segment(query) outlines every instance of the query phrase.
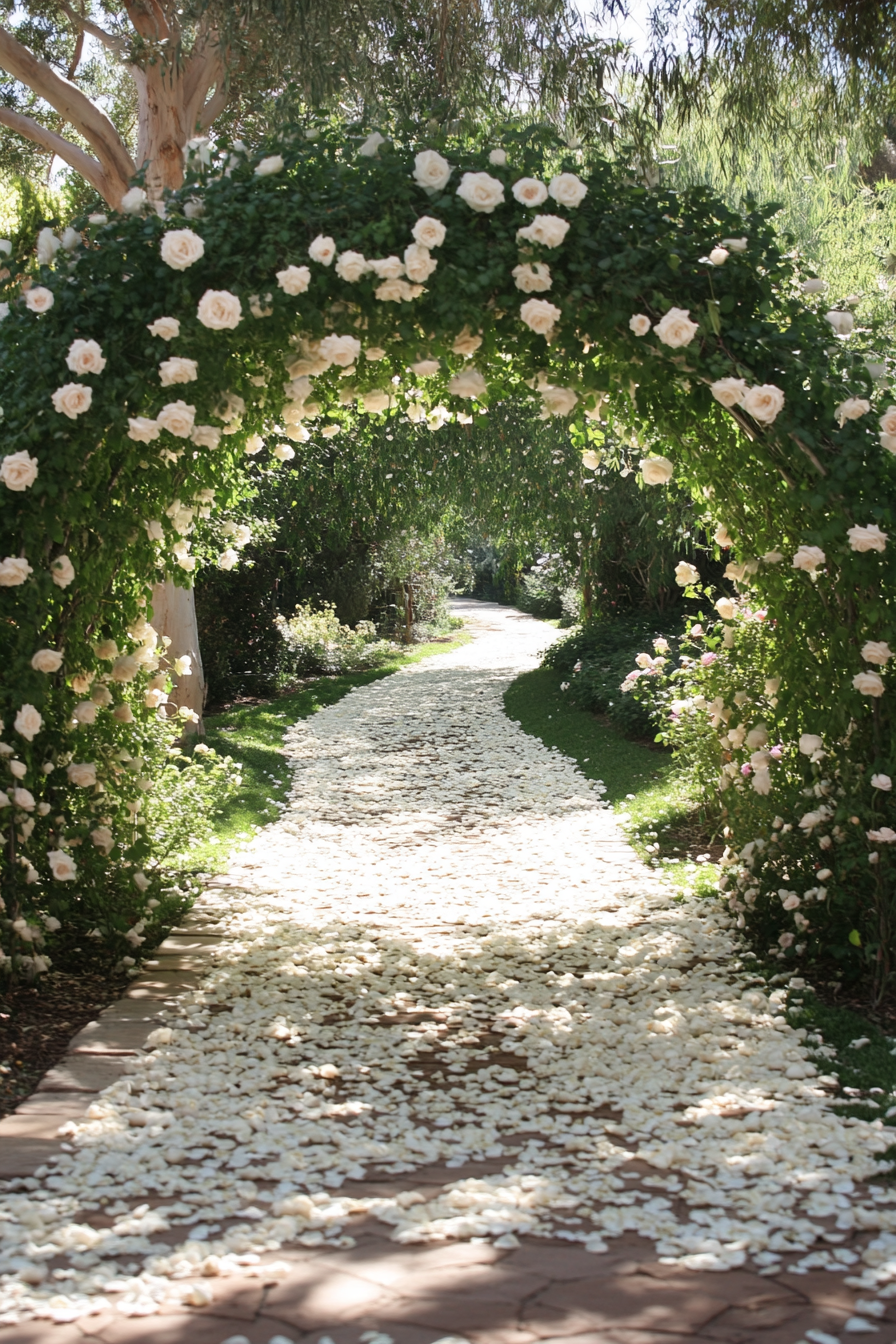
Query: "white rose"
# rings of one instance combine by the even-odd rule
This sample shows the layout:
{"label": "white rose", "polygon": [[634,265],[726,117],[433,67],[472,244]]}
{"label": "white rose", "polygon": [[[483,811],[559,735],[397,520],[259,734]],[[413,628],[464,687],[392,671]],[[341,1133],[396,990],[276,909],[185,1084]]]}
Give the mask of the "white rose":
{"label": "white rose", "polygon": [[896,436],[896,406],[890,406],[880,418],[879,423],[882,434],[889,436]]}
{"label": "white rose", "polygon": [[689,345],[696,335],[699,329],[699,325],[690,319],[689,310],[672,307],[658,323],[654,325],[654,330],[661,342],[673,348],[679,348]]}
{"label": "white rose", "polygon": [[199,301],[197,312],[198,319],[206,327],[212,330],[221,330],[234,329],[242,319],[242,310],[240,301],[235,295],[228,291],[207,290]]}
{"label": "white rose", "polygon": [[365,157],[373,157],[377,156],[380,145],[386,142],[386,138],[376,130],[368,135],[364,142],[359,146],[358,155]]}
{"label": "white rose", "polygon": [[297,296],[307,291],[311,280],[311,272],[307,266],[300,266],[290,265],[284,269],[277,272],[276,277],[279,287],[287,294],[291,296]]}
{"label": "white rose", "polygon": [[122,213],[133,215],[139,214],[142,209],[146,204],[148,199],[146,191],[138,186],[133,186],[122,196],[119,208]]}
{"label": "white rose", "polygon": [[569,208],[577,208],[585,198],[588,188],[576,174],[565,172],[553,177],[548,186],[548,191],[552,199],[559,204]]}
{"label": "white rose", "polygon": [[342,427],[338,424],[330,423],[325,425],[318,431],[322,437],[327,438],[333,437],[340,433]]}
{"label": "white rose", "polygon": [[34,705],[27,703],[21,706],[15,718],[13,726],[16,732],[30,742],[41,729],[43,722],[42,717]]}
{"label": "white rose", "polygon": [[175,402],[166,404],[159,413],[157,417],[157,424],[173,435],[180,438],[188,438],[194,426],[195,414],[195,407],[179,400]]}
{"label": "white rose", "polygon": [[417,362],[410,366],[412,371],[417,377],[428,377],[437,374],[440,370],[440,362],[435,359],[425,359]]}
{"label": "white rose", "polygon": [[94,646],[94,651],[99,659],[106,661],[110,661],[118,656],[118,647],[115,639],[104,639]]}
{"label": "white rose", "polygon": [[733,620],[736,613],[736,604],[732,599],[722,597],[715,604],[715,608],[722,619],[728,621]]}
{"label": "white rose", "polygon": [[161,258],[172,269],[183,271],[197,262],[204,255],[205,247],[203,239],[191,229],[170,230],[163,236],[160,249]]}
{"label": "white rose", "polygon": [[641,459],[641,465],[642,477],[647,485],[654,485],[665,484],[673,477],[674,467],[671,461],[662,455]]}
{"label": "white rose", "polygon": [[888,791],[892,790],[892,778],[886,774],[880,773],[872,774],[871,781],[872,787],[884,791]]}
{"label": "white rose", "polygon": [[199,199],[193,196],[183,205],[183,213],[185,217],[191,220],[199,219],[203,217],[205,213],[205,204]]}
{"label": "white rose", "polygon": [[159,425],[153,420],[143,416],[139,417],[129,418],[127,436],[135,442],[148,443],[157,439],[160,432]]}
{"label": "white rose", "polygon": [[59,587],[63,589],[69,586],[75,577],[75,571],[71,561],[67,555],[59,555],[52,563],[50,569],[53,582]]}
{"label": "white rose", "polygon": [[38,473],[38,459],[30,457],[26,450],[22,450],[13,454],[7,455],[0,460],[0,480],[8,489],[18,492],[28,489],[36,480]]}
{"label": "white rose", "polygon": [[877,666],[884,666],[893,655],[888,643],[880,641],[867,641],[863,646],[860,652],[862,659]]}
{"label": "white rose", "polygon": [[838,406],[835,411],[835,417],[842,428],[846,421],[857,419],[871,411],[871,404],[867,399],[853,397],[847,399]]}
{"label": "white rose", "polygon": [[71,763],[67,768],[67,777],[71,783],[79,787],[93,787],[96,783],[96,766],[92,763]]}
{"label": "white rose", "polygon": [[487,391],[486,381],[481,373],[476,368],[468,368],[457,374],[450,381],[448,387],[449,393],[467,399],[481,398]]}
{"label": "white rose", "polygon": [[325,266],[331,265],[336,254],[336,247],[335,242],[330,236],[318,235],[309,246],[308,252],[311,259]]}
{"label": "white rose", "polygon": [[53,292],[44,286],[33,286],[24,292],[24,298],[26,306],[29,310],[37,314],[43,314],[53,307],[55,300]]}
{"label": "white rose", "polygon": [[159,367],[159,374],[161,386],[165,387],[195,381],[198,377],[198,365],[196,360],[176,356],[160,362]]}
{"label": "white rose", "polygon": [[227,424],[231,424],[245,413],[245,403],[243,398],[229,391],[215,414]]}
{"label": "white rose", "polygon": [[535,333],[547,336],[551,334],[556,323],[562,316],[561,310],[546,300],[534,299],[529,299],[520,307],[520,316],[525,325]]}
{"label": "white rose", "polygon": [[729,250],[723,247],[715,247],[709,254],[709,262],[715,266],[719,266],[723,265],[730,255]]}
{"label": "white rose", "polygon": [[82,384],[73,382],[62,386],[55,391],[51,397],[55,410],[73,420],[89,410],[92,400],[92,388]]}
{"label": "white rose", "polygon": [[140,665],[139,660],[133,655],[120,655],[114,660],[111,672],[113,681],[123,684],[129,683],[136,675]]}
{"label": "white rose", "polygon": [[60,881],[70,881],[75,879],[77,875],[77,867],[70,855],[61,850],[53,850],[48,852],[47,857],[53,878]]}
{"label": "white rose", "polygon": [[175,659],[173,665],[175,673],[179,676],[185,676],[192,675],[192,656],[189,654],[184,654]]}
{"label": "white rose", "polygon": [[108,826],[98,826],[90,832],[90,836],[93,843],[96,847],[102,850],[106,856],[110,853],[114,844],[114,837],[112,832]]}
{"label": "white rose", "polygon": [[264,445],[264,439],[257,433],[248,436],[244,445],[244,452],[248,455],[255,455],[263,449]]}
{"label": "white rose", "polygon": [[422,216],[415,223],[412,230],[413,240],[424,247],[433,248],[443,245],[446,235],[446,227],[441,221],[429,216]]}
{"label": "white rose", "polygon": [[801,545],[795,554],[792,563],[793,568],[814,574],[818,567],[826,563],[825,553],[817,546]]}
{"label": "white rose", "polygon": [[772,783],[770,771],[767,766],[760,766],[754,770],[751,781],[753,789],[757,794],[764,795],[768,795],[771,791],[772,787]]}
{"label": "white rose", "polygon": [[29,790],[17,787],[12,790],[12,797],[15,805],[25,811],[30,811],[34,809],[35,805],[35,799]]}
{"label": "white rose", "polygon": [[405,279],[386,280],[376,288],[375,293],[376,299],[383,302],[406,302],[418,297],[423,291],[423,287],[419,285],[411,285]]}
{"label": "white rose", "polygon": [[517,241],[523,240],[537,243],[552,249],[560,246],[563,242],[570,227],[568,221],[553,215],[537,215],[527,227],[519,229],[516,236]]}
{"label": "white rose", "polygon": [[548,197],[548,190],[544,183],[534,178],[522,178],[512,185],[512,194],[519,203],[533,208],[543,204]]}
{"label": "white rose", "polygon": [[320,354],[331,364],[346,368],[355,363],[361,352],[361,342],[353,336],[332,334],[326,337],[320,342]]}
{"label": "white rose", "polygon": [[740,253],[746,251],[748,244],[748,238],[744,236],[739,238],[728,238],[722,239],[722,246],[726,248],[731,252],[736,252]]}
{"label": "white rose", "polygon": [[386,391],[375,389],[362,394],[359,399],[362,409],[368,413],[379,413],[385,411],[392,403],[392,398]]}
{"label": "white rose", "polygon": [[599,467],[601,460],[600,454],[590,449],[582,450],[582,461],[583,465],[586,469],[595,470]]}
{"label": "white rose", "polygon": [[208,425],[198,425],[193,428],[190,435],[191,442],[200,447],[211,449],[217,449],[220,445],[222,432],[220,428]]}
{"label": "white rose", "polygon": [[638,337],[642,337],[650,331],[651,327],[651,321],[645,314],[636,314],[631,317],[628,325],[631,331]]}
{"label": "white rose", "polygon": [[73,716],[78,723],[89,726],[95,723],[97,711],[97,705],[91,701],[83,701],[76,705],[73,711]]}
{"label": "white rose", "polygon": [[453,169],[445,159],[434,150],[426,150],[416,155],[413,176],[416,182],[427,191],[432,194],[442,189],[449,180]]}
{"label": "white rose", "polygon": [[784,558],[782,553],[775,551],[770,551],[763,554],[762,559],[765,563],[772,564],[777,564],[782,562]]}
{"label": "white rose", "polygon": [[552,286],[552,279],[549,267],[544,263],[535,262],[517,265],[512,272],[517,288],[525,293],[547,292]]}
{"label": "white rose", "polygon": [[884,552],[888,538],[888,534],[882,531],[878,525],[870,525],[868,526],[854,526],[848,529],[847,534],[852,550],[859,552],[877,551]]}
{"label": "white rose", "polygon": [[470,332],[469,327],[464,327],[460,334],[456,337],[452,345],[453,353],[467,357],[475,353],[481,346],[483,342],[482,336]]}
{"label": "white rose", "polygon": [[680,586],[685,587],[698,582],[700,578],[699,572],[694,565],[684,561],[680,561],[675,568],[675,575],[676,583]]}
{"label": "white rose", "polygon": [[257,294],[250,295],[248,299],[249,307],[251,315],[257,319],[262,319],[273,315],[274,309],[271,304],[272,296],[271,292],[267,292],[263,298]]}
{"label": "white rose", "polygon": [[883,695],[885,688],[883,680],[877,673],[869,672],[862,672],[853,677],[852,686],[863,695],[878,698]]}
{"label": "white rose", "polygon": [[827,282],[818,278],[810,278],[801,283],[801,291],[807,294],[814,294],[824,292],[828,287]]}
{"label": "white rose", "polygon": [[240,548],[248,544],[252,537],[251,529],[245,523],[234,526],[231,536],[235,545]]}
{"label": "white rose", "polygon": [[277,154],[263,158],[256,166],[253,173],[257,177],[264,177],[278,173],[284,169],[284,161],[281,155]]}
{"label": "white rose", "polygon": [[436,259],[432,258],[428,248],[415,242],[406,248],[404,254],[404,264],[407,276],[414,282],[425,282],[437,267],[438,263]]}
{"label": "white rose", "polygon": [[835,333],[839,336],[846,336],[850,335],[854,328],[854,317],[852,312],[833,310],[825,314],[826,319],[832,327]]}
{"label": "white rose", "polygon": [[785,404],[785,394],[774,385],[767,384],[748,388],[744,395],[741,403],[745,411],[756,421],[763,424],[771,424],[780,412]]}
{"label": "white rose", "polygon": [[32,656],[31,665],[33,669],[45,674],[55,673],[62,666],[63,656],[60,652],[50,649],[40,649]]}
{"label": "white rose", "polygon": [[276,444],[272,450],[273,456],[282,461],[287,461],[292,460],[295,456],[295,450],[284,444]]}
{"label": "white rose", "polygon": [[539,389],[543,405],[542,419],[548,416],[567,416],[571,414],[578,402],[578,397],[573,389],[555,386],[548,384]]}
{"label": "white rose", "polygon": [[0,564],[0,586],[5,587],[20,586],[34,570],[24,557],[16,557],[8,556]]}
{"label": "white rose", "polygon": [[382,280],[395,280],[405,275],[405,269],[403,261],[395,255],[385,258],[371,260],[369,264],[371,270]]}
{"label": "white rose", "polygon": [[101,347],[95,340],[76,339],[70,346],[66,359],[66,363],[70,370],[78,374],[98,374],[102,372],[106,364]]}
{"label": "white rose", "polygon": [[716,528],[714,534],[714,541],[723,549],[728,549],[733,545],[733,541],[725,524],[719,524]]}
{"label": "white rose", "polygon": [[507,162],[507,156],[506,151],[502,148],[495,148],[489,152],[489,161],[492,166],[505,166]]}
{"label": "white rose", "polygon": [[227,571],[232,570],[238,561],[239,557],[238,552],[232,548],[228,548],[219,555],[217,562],[218,567],[222,570]]}
{"label": "white rose", "polygon": [[713,396],[720,404],[729,409],[742,404],[747,391],[747,386],[745,380],[732,377],[726,377],[710,383],[710,390]]}
{"label": "white rose", "polygon": [[336,273],[341,279],[354,283],[361,279],[369,269],[368,264],[363,254],[355,251],[347,251],[340,254],[337,260],[335,268]]}

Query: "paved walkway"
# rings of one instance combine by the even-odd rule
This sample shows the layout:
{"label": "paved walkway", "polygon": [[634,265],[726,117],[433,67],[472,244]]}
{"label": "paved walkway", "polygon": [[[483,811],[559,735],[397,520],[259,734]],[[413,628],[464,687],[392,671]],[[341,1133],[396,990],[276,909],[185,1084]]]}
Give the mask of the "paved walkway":
{"label": "paved walkway", "polygon": [[476,642],[356,691],[284,735],[295,778],[280,819],[248,845],[119,1002],[73,1040],[69,1056],[0,1130],[0,1343],[262,1344],[329,1337],[337,1344],[428,1344],[447,1335],[480,1344],[796,1343],[870,1332],[882,1344],[896,1340],[896,1195],[881,1181],[882,1125],[839,1118],[781,1009],[782,995],[753,982],[722,908],[678,903],[629,848],[600,795],[567,760],[526,735],[502,713],[504,687],[536,660],[552,631],[513,610],[466,603]]}

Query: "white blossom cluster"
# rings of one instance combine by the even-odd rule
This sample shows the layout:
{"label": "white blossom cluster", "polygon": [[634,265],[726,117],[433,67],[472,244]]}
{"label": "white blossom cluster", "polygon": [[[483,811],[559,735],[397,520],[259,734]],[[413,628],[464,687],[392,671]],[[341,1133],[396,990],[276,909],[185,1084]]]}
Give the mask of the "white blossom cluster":
{"label": "white blossom cluster", "polygon": [[[35,1316],[67,1321],[106,1306],[127,1315],[152,1315],[165,1302],[207,1305],[220,1276],[279,1272],[269,1258],[290,1244],[346,1246],[357,1218],[377,1216],[400,1244],[478,1236],[511,1248],[522,1234],[566,1239],[598,1254],[627,1229],[651,1239],[661,1257],[701,1270],[753,1263],[771,1271],[789,1251],[842,1270],[829,1230],[873,1229],[882,1236],[865,1255],[871,1277],[896,1277],[896,1261],[874,1249],[896,1240],[892,1195],[858,1185],[886,1169],[887,1130],[833,1113],[802,1041],[783,1016],[784,991],[756,985],[736,960],[738,948],[726,913],[678,903],[637,861],[599,799],[570,762],[526,735],[502,714],[502,692],[544,639],[543,629],[515,613],[474,645],[356,691],[285,735],[296,778],[282,818],[245,850],[205,907],[225,935],[199,988],[184,995],[128,1071],[67,1128],[69,1150],[37,1179],[12,1182],[0,1201],[0,1324]],[[371,1196],[361,1181],[402,1177],[400,1194]],[[416,1170],[444,1167],[444,1186],[415,1185]],[[62,1279],[46,1269],[57,1254],[68,1258]]]}

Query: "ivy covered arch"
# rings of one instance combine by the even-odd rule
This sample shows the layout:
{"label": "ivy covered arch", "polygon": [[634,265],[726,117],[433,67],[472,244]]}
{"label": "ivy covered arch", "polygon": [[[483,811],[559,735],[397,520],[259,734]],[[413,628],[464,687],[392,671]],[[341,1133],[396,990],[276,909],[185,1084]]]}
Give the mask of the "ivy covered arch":
{"label": "ivy covered arch", "polygon": [[[186,587],[199,563],[238,564],[241,534],[219,524],[239,496],[245,465],[259,454],[299,458],[310,436],[337,436],[363,416],[407,417],[427,435],[451,419],[471,425],[498,400],[528,401],[537,413],[566,418],[596,466],[608,425],[635,439],[647,484],[662,484],[674,473],[713,513],[719,546],[732,552],[729,575],[783,636],[767,647],[771,693],[755,716],[772,714],[787,752],[806,731],[842,743],[871,771],[893,765],[892,712],[885,682],[893,620],[891,527],[896,467],[896,413],[885,395],[885,368],[846,310],[827,311],[822,281],[803,276],[771,226],[773,207],[734,211],[706,190],[647,189],[607,161],[587,167],[552,138],[509,137],[501,148],[389,144],[374,134],[359,148],[326,131],[293,137],[261,154],[192,143],[186,181],[158,214],[135,186],[120,215],[80,218],[57,240],[45,229],[34,258],[8,258],[0,325],[3,690],[0,714],[16,771],[0,783],[8,911],[93,922],[101,892],[124,892],[121,916],[109,917],[110,938],[141,918],[158,882],[141,874],[152,852],[142,817],[147,782],[138,767],[166,694],[168,665],[152,625],[151,588],[164,572]],[[758,793],[774,790],[777,757],[754,764]],[[726,644],[737,640],[737,621],[722,607]],[[700,581],[685,564],[681,583]]]}

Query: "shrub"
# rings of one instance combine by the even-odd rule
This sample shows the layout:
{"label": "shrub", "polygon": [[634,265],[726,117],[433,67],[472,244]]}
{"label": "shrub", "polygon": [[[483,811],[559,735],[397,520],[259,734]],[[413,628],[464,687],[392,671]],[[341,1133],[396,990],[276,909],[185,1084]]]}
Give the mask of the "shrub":
{"label": "shrub", "polygon": [[340,623],[332,604],[326,604],[317,611],[309,605],[298,605],[292,618],[276,617],[274,623],[282,639],[280,658],[280,681],[285,684],[302,676],[344,673],[379,666],[395,651],[395,644],[377,638],[376,627],[370,621],[361,621],[354,629]]}

